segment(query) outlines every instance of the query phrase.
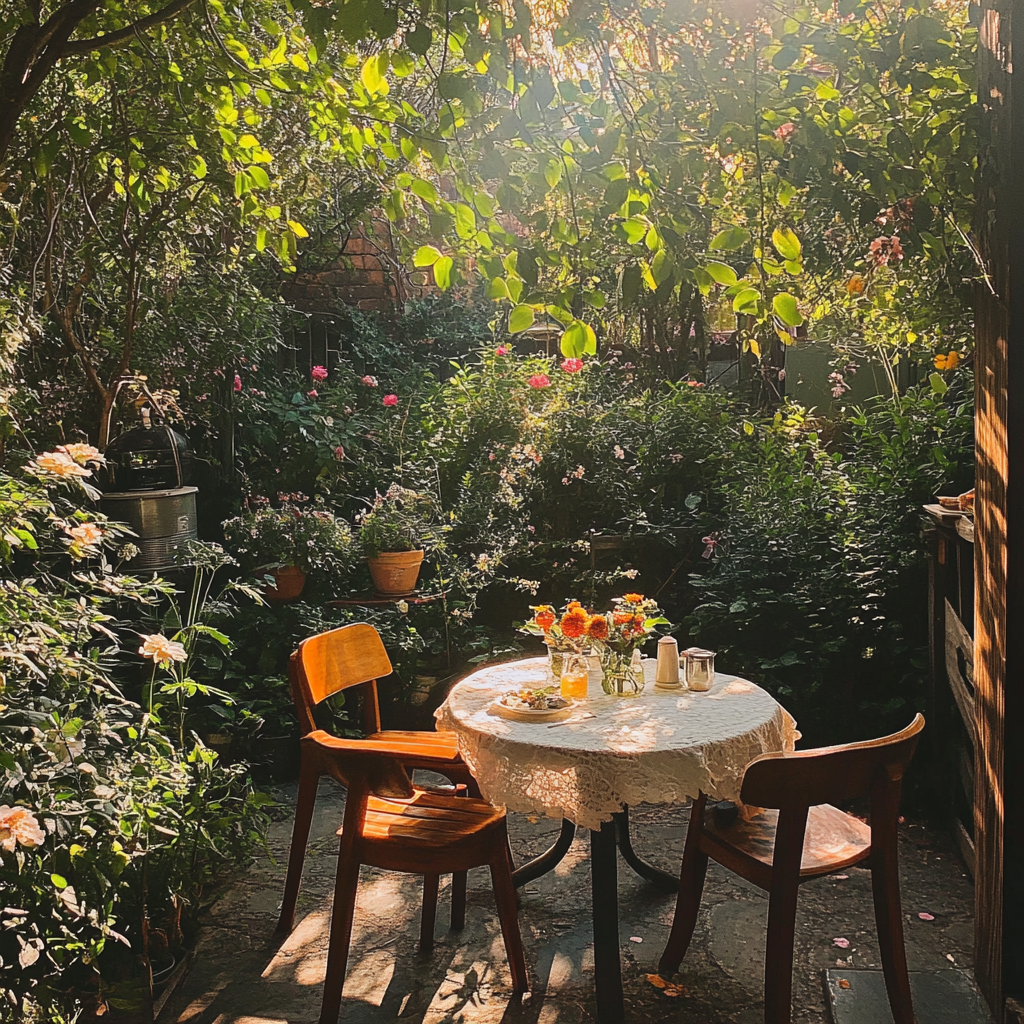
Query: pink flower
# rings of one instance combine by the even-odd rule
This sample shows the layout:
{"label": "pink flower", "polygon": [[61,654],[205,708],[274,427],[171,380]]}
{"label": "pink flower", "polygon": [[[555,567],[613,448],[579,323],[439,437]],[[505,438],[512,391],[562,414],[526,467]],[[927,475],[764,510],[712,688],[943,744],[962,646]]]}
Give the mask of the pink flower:
{"label": "pink flower", "polygon": [[315,399],[318,398],[318,393],[316,389],[312,389],[306,393],[307,397]]}
{"label": "pink flower", "polygon": [[311,371],[311,377],[313,381],[318,383],[326,380],[328,376],[328,370],[324,367],[319,365],[313,367]]}
{"label": "pink flower", "polygon": [[703,382],[691,380],[686,381],[687,386],[692,387],[701,387],[705,386]]}
{"label": "pink flower", "polygon": [[234,376],[233,390],[237,393],[242,391],[242,381],[240,375],[236,373]]}
{"label": "pink flower", "polygon": [[500,356],[504,356],[509,354],[510,350],[507,346],[503,345],[499,345],[496,349],[496,355]]}
{"label": "pink flower", "polygon": [[337,461],[343,461],[345,457],[345,451],[342,445],[338,445],[334,450],[334,455]]}
{"label": "pink flower", "polygon": [[384,406],[392,407],[398,405],[398,396],[394,394],[388,394],[383,397],[382,402]]}
{"label": "pink flower", "polygon": [[888,264],[890,260],[902,260],[904,253],[898,235],[894,235],[890,238],[883,235],[870,242],[869,251],[877,266],[883,266]]}
{"label": "pink flower", "polygon": [[775,129],[773,133],[777,139],[784,141],[791,137],[796,130],[796,126],[791,122],[787,122]]}
{"label": "pink flower", "polygon": [[0,847],[7,852],[13,852],[17,844],[29,847],[38,846],[44,842],[45,835],[37,820],[30,810],[21,806],[11,806],[6,804],[0,807]]}
{"label": "pink flower", "polygon": [[369,375],[367,375],[361,378],[361,383],[368,387],[374,388],[378,387],[378,382],[376,378]]}
{"label": "pink flower", "polygon": [[583,367],[583,361],[578,358],[572,357],[570,358],[566,358],[561,364],[561,369],[568,373],[578,373]]}
{"label": "pink flower", "polygon": [[550,386],[550,380],[548,376],[544,374],[534,374],[528,379],[528,383],[531,388],[542,389]]}

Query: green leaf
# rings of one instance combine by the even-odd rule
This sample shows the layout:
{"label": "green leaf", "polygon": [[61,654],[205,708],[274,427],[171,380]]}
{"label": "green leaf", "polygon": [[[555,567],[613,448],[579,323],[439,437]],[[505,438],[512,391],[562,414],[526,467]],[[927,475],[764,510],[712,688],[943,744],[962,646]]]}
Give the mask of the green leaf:
{"label": "green leaf", "polygon": [[623,222],[623,227],[629,244],[637,244],[644,238],[647,233],[649,226],[648,221],[638,218],[633,217]]}
{"label": "green leaf", "polygon": [[248,173],[257,187],[266,188],[270,187],[270,179],[265,169],[259,166],[253,165],[248,168]]}
{"label": "green leaf", "polygon": [[801,325],[804,320],[798,309],[797,299],[791,293],[778,293],[772,300],[773,311],[787,326],[794,327]]}
{"label": "green leaf", "polygon": [[424,245],[417,250],[414,256],[414,266],[418,268],[430,267],[434,265],[442,256],[441,252],[433,246],[429,245]]}
{"label": "green leaf", "polygon": [[489,281],[487,286],[486,293],[488,298],[495,300],[510,299],[510,294],[504,278],[497,277]]}
{"label": "green leaf", "polygon": [[55,888],[62,890],[67,888],[68,884],[67,880],[61,875],[55,873],[50,875],[50,879]]}
{"label": "green leaf", "polygon": [[562,177],[563,168],[560,160],[552,157],[547,163],[544,172],[545,179],[550,189],[554,189],[559,183]]}
{"label": "green leaf", "polygon": [[431,205],[435,205],[438,200],[438,195],[436,189],[432,183],[423,179],[416,179],[412,184],[411,191],[417,196]]}
{"label": "green leaf", "polygon": [[737,276],[734,270],[727,265],[719,262],[712,261],[704,265],[704,269],[718,285],[731,286],[737,284]]}
{"label": "green leaf", "polygon": [[305,238],[309,237],[308,232],[301,223],[293,220],[288,220],[287,222],[288,226],[297,238]]}
{"label": "green leaf", "polygon": [[745,287],[735,297],[733,301],[733,310],[738,313],[755,314],[758,312],[757,307],[761,297],[760,293],[757,289],[750,287]]}
{"label": "green leaf", "polygon": [[446,291],[451,285],[451,273],[453,266],[453,261],[451,257],[445,256],[440,256],[433,265],[433,272],[435,283],[442,291]]}
{"label": "green leaf", "polygon": [[472,237],[476,232],[476,219],[475,214],[471,207],[464,203],[457,203],[455,207],[455,213],[456,231],[460,238],[467,239]]}
{"label": "green leaf", "polygon": [[514,307],[509,314],[508,325],[509,332],[513,334],[519,333],[532,327],[535,321],[535,312],[531,306],[525,304],[521,304]]}
{"label": "green leaf", "polygon": [[721,231],[713,238],[709,246],[709,250],[734,250],[743,246],[750,238],[750,231],[737,226],[732,226]]}
{"label": "green leaf", "polygon": [[373,55],[364,62],[360,75],[360,80],[369,93],[374,94],[385,91],[386,84],[383,78],[382,72],[388,66],[388,57],[387,53]]}
{"label": "green leaf", "polygon": [[784,260],[791,261],[796,261],[800,259],[802,250],[800,240],[789,227],[775,229],[772,234],[772,240],[775,247]]}
{"label": "green leaf", "polygon": [[567,358],[579,358],[586,354],[592,355],[596,353],[596,336],[592,328],[580,320],[573,320],[563,333],[560,342],[561,353]]}
{"label": "green leaf", "polygon": [[405,40],[405,44],[411,52],[421,56],[425,56],[432,42],[432,31],[428,25],[421,23],[413,30],[406,33]]}
{"label": "green leaf", "polygon": [[948,385],[942,376],[938,373],[933,372],[929,376],[929,382],[933,392],[939,395],[944,395],[948,389]]}

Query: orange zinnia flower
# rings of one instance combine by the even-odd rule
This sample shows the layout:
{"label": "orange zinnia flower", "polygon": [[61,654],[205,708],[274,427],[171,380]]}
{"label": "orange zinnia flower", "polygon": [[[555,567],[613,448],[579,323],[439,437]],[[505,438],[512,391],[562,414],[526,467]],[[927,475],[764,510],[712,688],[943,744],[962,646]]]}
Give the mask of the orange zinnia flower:
{"label": "orange zinnia flower", "polygon": [[583,635],[587,628],[589,618],[586,612],[582,608],[578,607],[568,611],[563,616],[560,624],[563,635],[571,639],[576,639]]}
{"label": "orange zinnia flower", "polygon": [[582,608],[581,602],[575,601],[570,601],[567,605],[567,611],[571,611],[576,610]]}
{"label": "orange zinnia flower", "polygon": [[623,600],[624,603],[635,605],[642,603],[644,599],[643,595],[634,593],[624,595]]}
{"label": "orange zinnia flower", "polygon": [[630,623],[633,617],[631,613],[621,612],[613,612],[613,621],[615,625],[624,625]]}
{"label": "orange zinnia flower", "polygon": [[587,633],[592,639],[599,640],[603,640],[607,638],[609,634],[609,628],[606,618],[602,615],[594,615],[589,620],[587,626]]}
{"label": "orange zinnia flower", "polygon": [[552,609],[548,608],[538,609],[535,615],[535,622],[543,631],[547,632],[554,623],[556,618]]}

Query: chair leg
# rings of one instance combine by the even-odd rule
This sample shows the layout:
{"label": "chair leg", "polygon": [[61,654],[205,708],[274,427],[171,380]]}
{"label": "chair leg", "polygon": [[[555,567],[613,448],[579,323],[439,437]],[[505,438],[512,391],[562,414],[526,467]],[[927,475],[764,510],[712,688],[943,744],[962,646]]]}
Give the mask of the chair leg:
{"label": "chair leg", "polygon": [[439,874],[424,874],[423,899],[419,948],[421,952],[427,952],[433,949],[437,902],[439,887]]}
{"label": "chair leg", "polygon": [[300,778],[284,894],[278,923],[274,934],[287,935],[292,931],[298,894],[317,793],[319,774],[308,759],[304,758]]}
{"label": "chair leg", "polygon": [[676,907],[669,939],[659,963],[659,973],[670,976],[678,969],[691,941],[699,910],[708,862],[708,855],[700,849],[700,836],[706,799],[702,793],[692,805],[680,876]]}
{"label": "chair leg", "polygon": [[506,843],[502,842],[498,853],[490,865],[492,881],[514,992],[518,994],[528,991],[529,984],[521,935],[518,919],[516,893],[512,878],[512,863]]}
{"label": "chair leg", "polygon": [[807,808],[790,809],[784,808],[780,812],[777,828],[769,895],[764,997],[765,1009],[765,1024],[790,1024],[792,1012],[792,979],[795,920],[800,878],[800,871],[807,816]]}
{"label": "chair leg", "polygon": [[453,873],[451,887],[451,906],[450,927],[454,930],[460,930],[465,926],[467,895],[467,872],[462,871]]}
{"label": "chair leg", "polygon": [[337,1024],[346,972],[355,907],[360,865],[356,859],[346,855],[345,844],[343,839],[337,874],[331,925],[324,992],[319,1024]]}
{"label": "chair leg", "polygon": [[915,1024],[911,992],[906,960],[895,832],[893,832],[890,849],[881,848],[875,851],[875,861],[872,867],[872,885],[877,932],[885,982],[894,1024]]}

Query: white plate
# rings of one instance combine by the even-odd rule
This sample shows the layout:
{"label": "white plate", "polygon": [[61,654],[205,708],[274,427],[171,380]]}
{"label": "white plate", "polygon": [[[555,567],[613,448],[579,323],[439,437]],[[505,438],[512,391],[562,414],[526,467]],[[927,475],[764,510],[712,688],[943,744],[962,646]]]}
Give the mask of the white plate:
{"label": "white plate", "polygon": [[570,699],[565,707],[550,709],[519,709],[503,704],[500,698],[492,702],[489,710],[495,714],[514,721],[527,722],[548,722],[568,717],[577,707],[578,702]]}

